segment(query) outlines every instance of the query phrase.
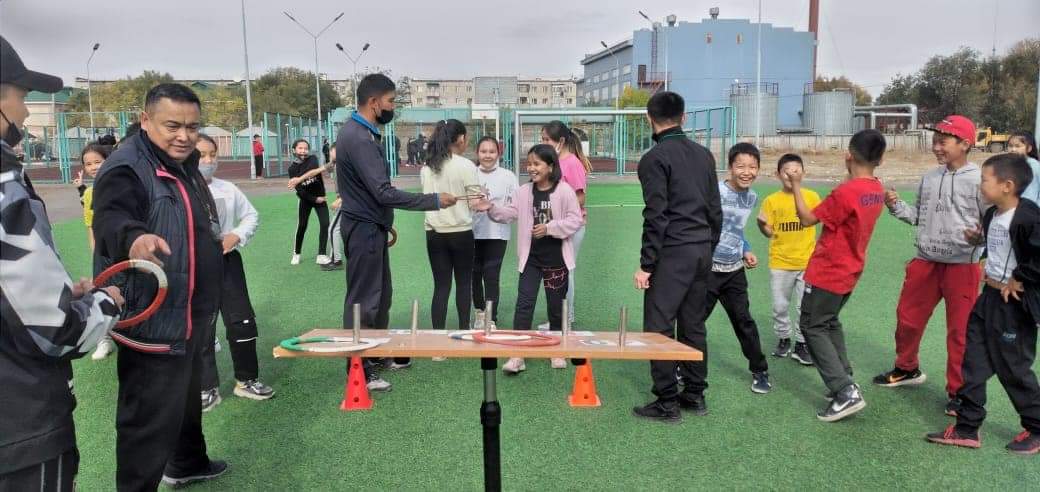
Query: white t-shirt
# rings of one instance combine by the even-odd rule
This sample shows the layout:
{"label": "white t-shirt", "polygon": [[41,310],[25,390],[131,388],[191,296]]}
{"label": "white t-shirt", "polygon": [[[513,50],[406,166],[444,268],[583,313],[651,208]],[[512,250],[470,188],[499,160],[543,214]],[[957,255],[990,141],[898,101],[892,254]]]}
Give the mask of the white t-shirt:
{"label": "white t-shirt", "polygon": [[1012,273],[1017,266],[1017,262],[1012,247],[1009,231],[1011,221],[1016,209],[1013,208],[1004,212],[995,212],[989,227],[987,238],[987,258],[985,270],[987,277],[998,282],[1005,283],[1010,279]]}
{"label": "white t-shirt", "polygon": [[[517,176],[510,170],[497,166],[492,172],[484,172],[478,168],[477,173],[478,180],[481,186],[488,191],[489,199],[497,206],[505,206],[511,199],[513,194],[519,185]],[[482,240],[494,239],[509,241],[511,234],[511,225],[493,222],[485,212],[476,212],[474,216],[473,229],[475,239]]]}

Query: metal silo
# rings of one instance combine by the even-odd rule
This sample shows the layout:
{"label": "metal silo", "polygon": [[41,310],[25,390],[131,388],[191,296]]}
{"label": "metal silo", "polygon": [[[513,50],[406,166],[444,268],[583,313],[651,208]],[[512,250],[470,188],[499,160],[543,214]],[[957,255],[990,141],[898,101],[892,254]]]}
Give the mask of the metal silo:
{"label": "metal silo", "polygon": [[[730,104],[734,109],[736,117],[736,133],[740,136],[754,136],[759,129],[756,124],[756,100],[759,96],[753,84],[734,84],[731,89],[730,98]],[[775,135],[777,131],[778,111],[779,100],[777,83],[764,83],[761,90],[760,129],[762,136]]]}
{"label": "metal silo", "polygon": [[804,126],[810,129],[814,135],[847,135],[852,133],[853,127],[853,117],[854,95],[850,90],[835,90],[826,92],[808,93],[803,96],[803,110]]}

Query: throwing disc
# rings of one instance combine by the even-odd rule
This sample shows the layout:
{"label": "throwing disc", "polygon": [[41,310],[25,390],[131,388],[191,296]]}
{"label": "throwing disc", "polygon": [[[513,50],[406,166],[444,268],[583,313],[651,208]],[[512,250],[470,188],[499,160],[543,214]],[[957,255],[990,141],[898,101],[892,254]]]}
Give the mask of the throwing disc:
{"label": "throwing disc", "polygon": [[114,329],[121,329],[139,324],[153,315],[166,298],[168,285],[166,276],[162,269],[157,264],[144,260],[127,260],[115,264],[100,273],[93,281],[96,287],[100,287],[115,275],[124,271],[133,269],[152,274],[157,280],[158,287],[155,297],[149,306],[139,314],[128,319],[118,321],[115,325]]}
{"label": "throwing disc", "polygon": [[323,353],[351,353],[370,349],[381,345],[382,341],[362,337],[357,345],[353,341],[353,337],[334,337],[310,337],[308,338],[296,337],[284,340],[279,344],[282,348],[293,351]]}
{"label": "throwing disc", "polygon": [[525,331],[495,331],[488,335],[481,331],[472,334],[472,340],[479,343],[491,343],[504,345],[534,347],[549,346],[559,345],[561,341],[559,337],[540,334],[535,332]]}

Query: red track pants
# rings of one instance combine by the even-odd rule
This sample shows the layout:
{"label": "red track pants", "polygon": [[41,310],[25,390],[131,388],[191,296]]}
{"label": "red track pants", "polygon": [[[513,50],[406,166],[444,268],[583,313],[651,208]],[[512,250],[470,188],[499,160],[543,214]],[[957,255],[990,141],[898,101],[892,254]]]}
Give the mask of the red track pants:
{"label": "red track pants", "polygon": [[979,292],[982,271],[979,264],[946,264],[915,258],[906,266],[906,275],[897,308],[897,327],[895,335],[897,357],[894,366],[909,371],[919,367],[918,354],[921,340],[928,321],[940,300],[945,300],[947,328],[947,347],[946,392],[954,396],[963,383],[961,367],[965,346],[967,322]]}

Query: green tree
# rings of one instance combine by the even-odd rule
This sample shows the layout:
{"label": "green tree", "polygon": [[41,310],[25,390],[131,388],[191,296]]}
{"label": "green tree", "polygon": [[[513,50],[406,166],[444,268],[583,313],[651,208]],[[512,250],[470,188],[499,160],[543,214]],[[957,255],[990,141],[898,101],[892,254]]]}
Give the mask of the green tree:
{"label": "green tree", "polygon": [[872,96],[861,86],[851,81],[844,76],[833,77],[821,76],[817,76],[813,85],[813,90],[816,92],[832,91],[838,89],[847,89],[853,92],[856,105],[864,106],[871,104]]}
{"label": "green tree", "polygon": [[[91,97],[95,113],[126,111],[140,113],[143,108],[145,95],[153,87],[162,83],[174,82],[173,77],[168,73],[162,73],[154,71],[145,71],[140,75],[118,80],[103,84],[93,84],[91,88]],[[90,109],[87,90],[75,91],[70,97],[68,105],[69,111],[86,113]],[[90,118],[87,114],[69,116],[68,127],[89,126]],[[105,126],[113,126],[113,119],[102,117],[98,119],[99,115],[95,115],[95,124],[100,127]]]}
{"label": "green tree", "polygon": [[[315,94],[315,81],[313,73],[293,67],[279,67],[269,71],[254,82],[253,91],[254,120],[260,119],[262,112],[273,112],[315,118],[317,113]],[[322,113],[326,113],[342,106],[342,101],[336,91],[327,81],[320,81]]]}
{"label": "green tree", "polygon": [[648,91],[641,89],[637,89],[631,86],[629,86],[624,88],[618,105],[621,108],[626,108],[645,109],[651,95]]}
{"label": "green tree", "polygon": [[980,127],[988,126],[999,132],[1031,127],[1035,118],[1037,73],[1040,68],[1040,37],[1019,41],[1003,56],[993,57],[984,60],[976,50],[962,47],[951,55],[935,55],[916,73],[896,76],[886,87],[878,99],[879,104],[913,103],[918,105],[921,123],[933,123],[950,114],[961,114],[970,118]]}
{"label": "green tree", "polygon": [[202,121],[207,126],[217,126],[229,130],[234,129],[238,130],[247,127],[245,92],[243,86],[214,86],[196,91],[202,102]]}

